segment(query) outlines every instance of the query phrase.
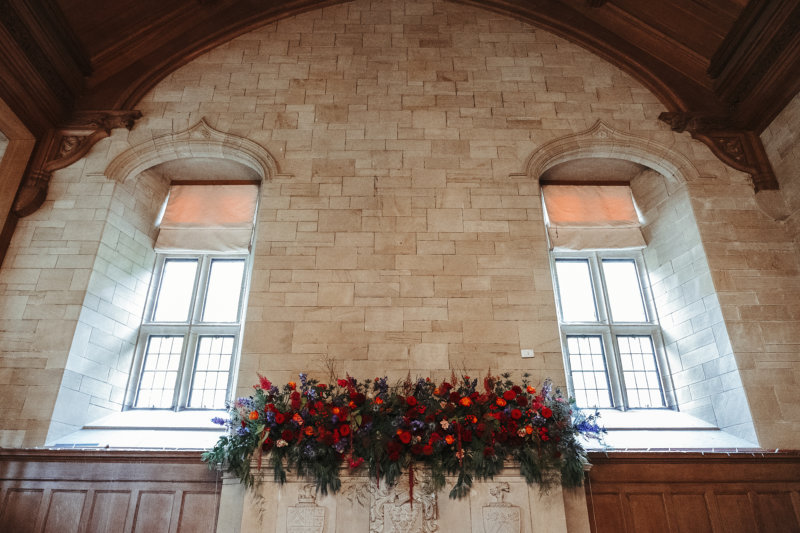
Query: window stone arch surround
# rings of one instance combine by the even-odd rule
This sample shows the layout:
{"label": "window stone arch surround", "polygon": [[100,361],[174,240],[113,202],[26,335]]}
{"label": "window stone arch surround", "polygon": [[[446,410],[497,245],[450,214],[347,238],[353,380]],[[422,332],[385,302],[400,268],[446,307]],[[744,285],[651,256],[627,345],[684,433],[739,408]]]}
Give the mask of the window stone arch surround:
{"label": "window stone arch surround", "polygon": [[644,223],[643,230],[649,246],[644,250],[663,333],[678,408],[750,442],[757,443],[753,421],[716,292],[689,194],[689,184],[702,178],[695,166],[686,157],[659,143],[613,129],[600,120],[587,130],[551,140],[532,153],[525,164],[525,175],[535,183],[549,170],[561,164],[580,159],[618,159],[637,163],[647,168],[631,180],[632,191],[643,212]]}

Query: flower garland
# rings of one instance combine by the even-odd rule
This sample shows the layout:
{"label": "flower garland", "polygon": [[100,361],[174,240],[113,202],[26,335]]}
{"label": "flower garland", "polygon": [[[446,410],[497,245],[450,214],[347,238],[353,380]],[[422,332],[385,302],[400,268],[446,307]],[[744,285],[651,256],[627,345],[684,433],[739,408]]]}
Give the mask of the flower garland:
{"label": "flower garland", "polygon": [[544,491],[558,481],[565,487],[581,486],[587,457],[578,437],[600,438],[605,431],[597,425],[597,413],[586,416],[546,380],[538,393],[524,375],[522,386],[514,384],[506,373],[499,377],[487,375],[480,384],[466,375],[436,384],[429,379],[407,380],[390,388],[385,377],[361,382],[350,376],[330,385],[300,375],[300,383],[289,382],[280,389],[262,376],[251,397],[241,398],[229,406],[230,419],[213,419],[230,430],[202,458],[211,466],[222,465],[249,487],[254,483],[251,461],[255,460],[259,468],[264,458],[273,469],[275,482],[285,483],[287,469],[294,469],[299,476],[312,479],[322,494],[340,490],[339,468],[345,463],[352,469],[367,468],[370,476],[392,485],[414,462],[429,467],[434,491],[445,487],[445,474],[458,476],[449,497],[460,498],[467,495],[474,479],[490,479],[501,471],[508,457],[519,463],[521,474],[529,484],[538,483]]}

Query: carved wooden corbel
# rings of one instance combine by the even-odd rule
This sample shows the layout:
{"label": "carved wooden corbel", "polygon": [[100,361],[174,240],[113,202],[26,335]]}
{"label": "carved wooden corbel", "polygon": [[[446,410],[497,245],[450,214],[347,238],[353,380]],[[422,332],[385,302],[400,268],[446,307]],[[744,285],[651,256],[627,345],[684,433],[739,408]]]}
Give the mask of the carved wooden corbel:
{"label": "carved wooden corbel", "polygon": [[759,135],[752,131],[732,128],[724,118],[689,112],[664,112],[659,115],[659,119],[669,124],[672,130],[678,132],[688,131],[693,138],[706,144],[719,159],[733,168],[750,174],[755,191],[768,190],[775,190],[779,188],[778,182]]}
{"label": "carved wooden corbel", "polygon": [[84,157],[98,141],[109,136],[112,129],[124,127],[130,129],[142,115],[139,110],[131,111],[80,111],[75,113],[67,123],[56,129],[49,130],[38,142],[13,204],[12,211],[18,217],[25,217],[36,211],[45,201],[50,180],[53,172],[66,167]]}

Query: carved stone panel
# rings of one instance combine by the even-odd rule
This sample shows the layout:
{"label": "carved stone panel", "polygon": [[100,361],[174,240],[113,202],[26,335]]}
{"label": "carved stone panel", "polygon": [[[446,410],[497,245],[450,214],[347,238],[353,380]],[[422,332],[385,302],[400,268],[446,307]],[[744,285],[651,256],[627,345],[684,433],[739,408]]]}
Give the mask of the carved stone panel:
{"label": "carved stone panel", "polygon": [[325,525],[326,509],[316,505],[316,497],[314,493],[315,486],[311,484],[307,484],[303,486],[298,494],[298,501],[297,505],[291,506],[287,509],[287,533],[323,533]]}

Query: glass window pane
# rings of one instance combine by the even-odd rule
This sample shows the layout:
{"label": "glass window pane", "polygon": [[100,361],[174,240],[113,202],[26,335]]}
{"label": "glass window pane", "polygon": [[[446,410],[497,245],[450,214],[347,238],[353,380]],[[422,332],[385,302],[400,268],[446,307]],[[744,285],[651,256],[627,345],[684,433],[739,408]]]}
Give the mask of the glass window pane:
{"label": "glass window pane", "polygon": [[555,263],[558,286],[559,300],[561,305],[562,317],[563,322],[597,322],[597,314],[588,260],[582,259],[577,260],[557,259]]}
{"label": "glass window pane", "polygon": [[646,322],[647,320],[640,286],[635,261],[627,259],[622,260],[612,259],[603,259],[602,264],[611,314],[613,322]]}
{"label": "glass window pane", "polygon": [[665,407],[660,381],[655,363],[655,355],[651,336],[642,335],[634,336],[617,336],[620,351],[623,379],[629,408]]}
{"label": "glass window pane", "polygon": [[196,365],[193,378],[189,402],[189,407],[194,408],[219,409],[225,407],[225,399],[229,377],[233,346],[233,336],[201,336],[198,340],[196,360],[202,360],[208,363],[202,370]]}
{"label": "glass window pane", "polygon": [[238,321],[239,304],[245,264],[244,259],[215,259],[211,262],[202,320],[204,322],[224,322],[229,323]]}
{"label": "glass window pane", "polygon": [[153,318],[154,322],[188,322],[189,314],[197,270],[197,259],[169,259],[165,260],[158,291]]}
{"label": "glass window pane", "polygon": [[567,336],[567,346],[569,351],[570,369],[574,394],[578,407],[613,407],[612,403],[602,344],[601,336]]}
{"label": "glass window pane", "polygon": [[152,408],[167,408],[172,407],[178,372],[177,371],[183,346],[183,336],[150,336],[148,340],[135,407]]}

